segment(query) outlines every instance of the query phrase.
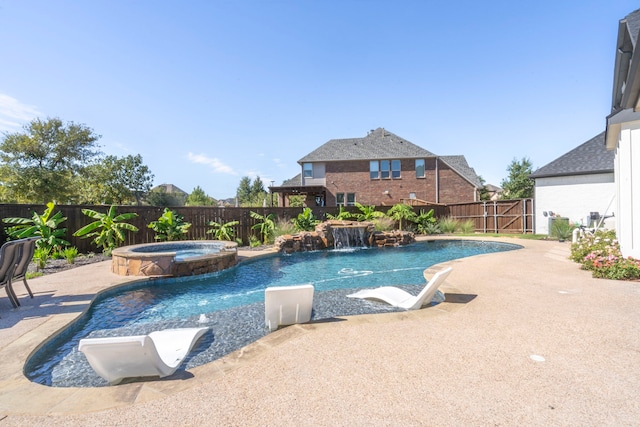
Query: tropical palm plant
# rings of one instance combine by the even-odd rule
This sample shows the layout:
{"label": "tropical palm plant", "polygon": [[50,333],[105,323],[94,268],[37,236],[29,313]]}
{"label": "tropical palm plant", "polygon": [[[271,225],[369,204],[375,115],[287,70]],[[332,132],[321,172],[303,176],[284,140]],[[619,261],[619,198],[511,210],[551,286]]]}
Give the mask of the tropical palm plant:
{"label": "tropical palm plant", "polygon": [[82,209],[83,214],[95,220],[76,231],[73,235],[79,237],[88,238],[93,237],[93,242],[97,247],[101,247],[104,254],[109,255],[119,244],[125,240],[125,231],[137,232],[138,228],[130,223],[122,222],[138,216],[136,213],[131,213],[117,214],[115,205],[111,205],[106,213],[101,213],[91,209]]}
{"label": "tropical palm plant", "polygon": [[374,206],[367,206],[356,202],[355,205],[361,212],[354,215],[357,221],[371,221],[377,218],[385,217],[385,213],[380,211],[376,211]]}
{"label": "tropical palm plant", "polygon": [[403,219],[406,223],[408,221],[412,222],[416,219],[416,215],[411,206],[406,204],[400,203],[393,205],[388,211],[386,215],[395,220],[398,221],[399,226],[399,230],[402,231]]}
{"label": "tropical palm plant", "polygon": [[346,211],[342,205],[340,205],[339,208],[339,212],[335,215],[329,214],[331,213],[326,213],[325,215],[328,220],[347,220],[351,219],[353,215],[350,212]]}
{"label": "tropical palm plant", "polygon": [[250,217],[257,220],[261,221],[252,226],[252,229],[258,229],[262,240],[263,244],[267,244],[273,240],[274,233],[275,229],[275,214],[271,213],[264,216],[250,210]]}
{"label": "tropical palm plant", "polygon": [[314,216],[312,211],[310,207],[305,207],[301,213],[295,218],[291,220],[295,227],[296,231],[310,231],[314,230],[315,226],[321,222]]}
{"label": "tropical palm plant", "polygon": [[189,229],[192,224],[184,221],[182,216],[173,211],[168,208],[165,208],[163,213],[157,221],[153,221],[148,224],[148,227],[156,232],[156,236],[154,238],[161,241],[169,241],[182,240],[186,238]]}
{"label": "tropical palm plant", "polygon": [[31,219],[25,218],[4,218],[3,221],[8,224],[15,224],[7,229],[7,234],[14,239],[20,239],[30,237],[37,237],[41,238],[36,242],[36,248],[43,249],[48,253],[56,251],[65,246],[70,246],[69,242],[63,238],[66,234],[66,228],[58,228],[59,225],[67,219],[60,211],[52,215],[55,206],[55,202],[49,202],[42,216],[35,212]]}
{"label": "tropical palm plant", "polygon": [[210,221],[208,225],[211,227],[207,232],[208,234],[212,234],[214,239],[219,240],[234,241],[236,236],[236,231],[235,226],[239,225],[239,221],[231,221],[223,224],[212,221]]}
{"label": "tropical palm plant", "polygon": [[433,232],[429,233],[429,231],[435,230],[431,226],[438,222],[434,216],[434,210],[432,209],[426,212],[421,209],[419,214],[416,216],[415,220],[416,226],[418,233],[423,234],[434,234]]}

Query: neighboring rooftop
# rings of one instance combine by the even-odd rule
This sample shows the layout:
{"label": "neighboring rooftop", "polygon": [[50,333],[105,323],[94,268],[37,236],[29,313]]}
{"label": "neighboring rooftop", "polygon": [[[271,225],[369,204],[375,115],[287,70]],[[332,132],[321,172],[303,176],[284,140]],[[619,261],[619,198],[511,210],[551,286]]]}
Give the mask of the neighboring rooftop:
{"label": "neighboring rooftop", "polygon": [[298,161],[298,163],[311,162],[319,162],[382,159],[392,159],[434,157],[434,154],[382,128],[379,128],[368,133],[366,137],[360,138],[334,139],[330,140]]}
{"label": "neighboring rooftop", "polygon": [[439,156],[438,158],[443,161],[464,178],[468,180],[471,184],[478,188],[482,187],[480,180],[474,169],[469,166],[467,162],[465,157],[461,155],[455,155],[453,156]]}
{"label": "neighboring rooftop", "polygon": [[615,152],[607,150],[605,144],[605,131],[596,136],[537,170],[529,176],[532,178],[538,178],[558,176],[604,173],[608,173],[613,172]]}
{"label": "neighboring rooftop", "polygon": [[154,190],[158,190],[162,189],[165,193],[177,193],[187,195],[189,194],[178,187],[172,184],[161,184],[151,189]]}

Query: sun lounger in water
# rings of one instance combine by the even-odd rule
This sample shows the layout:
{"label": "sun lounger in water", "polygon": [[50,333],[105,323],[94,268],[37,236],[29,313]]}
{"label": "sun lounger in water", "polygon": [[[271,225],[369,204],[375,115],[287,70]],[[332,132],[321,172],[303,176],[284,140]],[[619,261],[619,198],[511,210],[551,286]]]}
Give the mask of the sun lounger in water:
{"label": "sun lounger in water", "polygon": [[125,378],[154,376],[165,377],[173,374],[182,363],[197,341],[209,328],[189,328],[169,329],[153,332],[147,335],[117,337],[89,338],[81,339],[79,343],[79,350],[84,353],[91,366],[98,375],[105,379],[112,385],[117,384]]}
{"label": "sun lounger in water", "polygon": [[265,322],[270,332],[275,330],[280,326],[308,322],[311,317],[313,301],[314,287],[310,284],[293,286],[269,287],[265,290]]}
{"label": "sun lounger in water", "polygon": [[365,289],[349,295],[346,297],[354,298],[371,299],[383,301],[393,306],[409,310],[413,310],[420,309],[423,305],[432,301],[439,286],[441,285],[452,270],[450,267],[436,273],[416,297],[403,290],[392,286],[388,286],[370,289]]}

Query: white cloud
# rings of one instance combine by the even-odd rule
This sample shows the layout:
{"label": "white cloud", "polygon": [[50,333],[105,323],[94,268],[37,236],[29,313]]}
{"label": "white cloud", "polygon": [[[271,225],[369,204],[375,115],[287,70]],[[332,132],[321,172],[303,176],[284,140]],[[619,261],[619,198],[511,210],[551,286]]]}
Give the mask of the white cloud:
{"label": "white cloud", "polygon": [[282,162],[283,161],[279,158],[276,158],[272,159],[274,164],[279,168],[285,168],[286,166],[286,164]]}
{"label": "white cloud", "polygon": [[233,175],[238,175],[231,167],[226,165],[218,159],[214,158],[201,154],[194,154],[189,152],[187,156],[189,161],[193,163],[206,165],[210,167],[214,172]]}
{"label": "white cloud", "polygon": [[16,131],[24,124],[41,114],[35,107],[20,103],[17,99],[0,93],[0,130],[7,131]]}

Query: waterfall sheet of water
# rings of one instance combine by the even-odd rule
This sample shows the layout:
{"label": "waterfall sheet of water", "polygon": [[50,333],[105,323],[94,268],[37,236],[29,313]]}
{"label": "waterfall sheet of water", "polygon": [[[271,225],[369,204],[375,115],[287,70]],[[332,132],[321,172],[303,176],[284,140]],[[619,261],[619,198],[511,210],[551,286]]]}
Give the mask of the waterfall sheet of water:
{"label": "waterfall sheet of water", "polygon": [[365,228],[361,227],[346,227],[338,228],[340,227],[331,229],[334,241],[334,249],[343,249],[361,247],[367,246],[365,235]]}

